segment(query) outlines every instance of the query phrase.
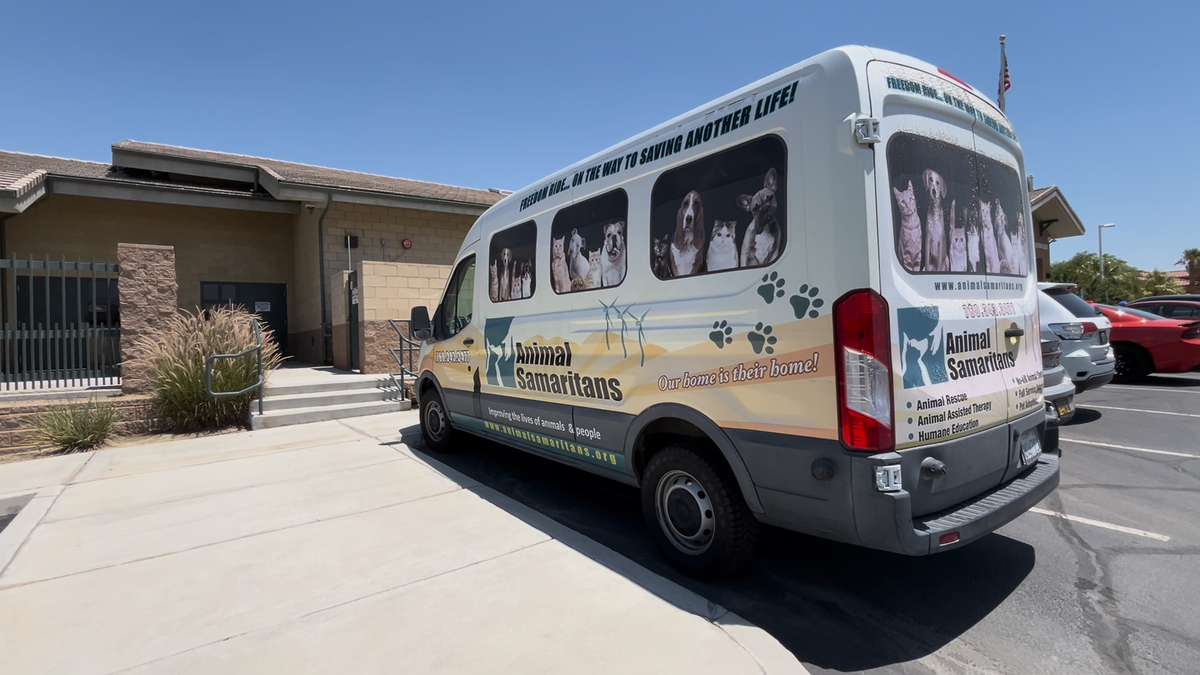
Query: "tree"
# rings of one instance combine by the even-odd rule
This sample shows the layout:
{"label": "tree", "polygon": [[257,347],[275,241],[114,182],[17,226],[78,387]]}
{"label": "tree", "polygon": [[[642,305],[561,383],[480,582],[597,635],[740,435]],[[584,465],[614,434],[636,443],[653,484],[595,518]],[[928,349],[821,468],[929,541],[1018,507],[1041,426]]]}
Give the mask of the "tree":
{"label": "tree", "polygon": [[1175,265],[1185,265],[1188,273],[1189,285],[1189,289],[1193,288],[1200,287],[1200,248],[1191,248],[1184,250],[1181,258]]}
{"label": "tree", "polygon": [[1162,271],[1155,269],[1147,275],[1143,281],[1142,288],[1144,294],[1153,296],[1164,295],[1175,295],[1183,292],[1177,280],[1168,276]]}
{"label": "tree", "polygon": [[1114,302],[1139,298],[1144,296],[1140,271],[1130,265],[1125,261],[1109,254],[1105,254],[1105,280],[1100,283],[1099,258],[1096,253],[1080,252],[1067,261],[1061,261],[1051,265],[1051,277],[1055,282],[1075,283],[1083,293],[1085,298],[1101,302],[1107,301]]}

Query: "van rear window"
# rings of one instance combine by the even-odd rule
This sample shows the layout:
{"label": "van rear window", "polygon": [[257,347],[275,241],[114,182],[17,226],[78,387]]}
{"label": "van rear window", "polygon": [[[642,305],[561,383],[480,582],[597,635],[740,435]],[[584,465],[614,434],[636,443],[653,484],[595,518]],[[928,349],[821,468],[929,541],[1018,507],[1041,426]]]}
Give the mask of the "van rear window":
{"label": "van rear window", "polygon": [[668,279],[770,265],[781,256],[787,242],[786,146],[778,136],[766,136],[663,173],[655,182],[651,199],[651,267],[658,279]]}
{"label": "van rear window", "polygon": [[1025,221],[1019,176],[1012,168],[965,148],[912,134],[896,133],[889,140],[887,154],[896,254],[905,270],[914,274],[952,274],[1023,276],[1028,272],[1029,258],[1028,249],[1029,229]]}

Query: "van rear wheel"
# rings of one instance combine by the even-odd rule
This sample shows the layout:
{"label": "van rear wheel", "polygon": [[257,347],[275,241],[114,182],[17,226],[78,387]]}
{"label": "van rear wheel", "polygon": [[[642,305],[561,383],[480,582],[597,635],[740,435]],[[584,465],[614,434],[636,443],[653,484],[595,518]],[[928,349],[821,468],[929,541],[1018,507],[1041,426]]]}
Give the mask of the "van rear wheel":
{"label": "van rear wheel", "polygon": [[431,388],[421,396],[420,415],[420,425],[422,436],[427,447],[435,452],[446,452],[453,438],[453,430],[449,422],[449,415],[436,389]]}
{"label": "van rear wheel", "polygon": [[759,524],[746,504],[731,471],[711,450],[698,444],[684,443],[670,446],[655,454],[648,463],[641,488],[643,516],[656,545],[671,564],[687,574],[702,578],[715,578],[734,572],[753,556],[759,533]]}

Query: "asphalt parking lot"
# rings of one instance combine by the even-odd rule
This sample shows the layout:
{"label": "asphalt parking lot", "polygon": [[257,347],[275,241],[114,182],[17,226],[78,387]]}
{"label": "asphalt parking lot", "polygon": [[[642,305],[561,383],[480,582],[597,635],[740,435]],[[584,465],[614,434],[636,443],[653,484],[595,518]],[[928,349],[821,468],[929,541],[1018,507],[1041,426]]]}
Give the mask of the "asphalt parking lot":
{"label": "asphalt parking lot", "polygon": [[495,444],[471,439],[456,453],[437,457],[454,468],[724,606],[767,630],[814,672],[948,673],[1192,673],[1200,656],[1200,466],[1200,375],[1156,376],[1142,385],[1111,385],[1079,395],[1077,419],[1062,429],[1063,462],[1060,488],[1033,511],[970,546],[925,558],[907,558],[766,528],[756,560],[743,572],[719,584],[696,582],[664,564],[643,529],[636,490]]}

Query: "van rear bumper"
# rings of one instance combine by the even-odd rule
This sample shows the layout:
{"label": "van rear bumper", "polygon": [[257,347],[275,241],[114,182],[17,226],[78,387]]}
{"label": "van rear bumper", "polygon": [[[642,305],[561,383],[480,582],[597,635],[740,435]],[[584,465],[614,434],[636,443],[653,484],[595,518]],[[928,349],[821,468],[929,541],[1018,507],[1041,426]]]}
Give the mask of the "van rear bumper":
{"label": "van rear bumper", "polygon": [[[910,555],[925,555],[959,547],[990,533],[1024,513],[1052,492],[1059,483],[1059,456],[1043,455],[1034,466],[1012,480],[993,489],[940,512],[916,518],[912,518],[911,497],[907,492],[860,494],[855,504],[855,518],[860,544],[868,547]],[[868,457],[854,462],[854,486],[869,486],[874,492],[874,467],[880,463]],[[958,532],[958,540],[951,544],[939,545],[939,536]]]}

